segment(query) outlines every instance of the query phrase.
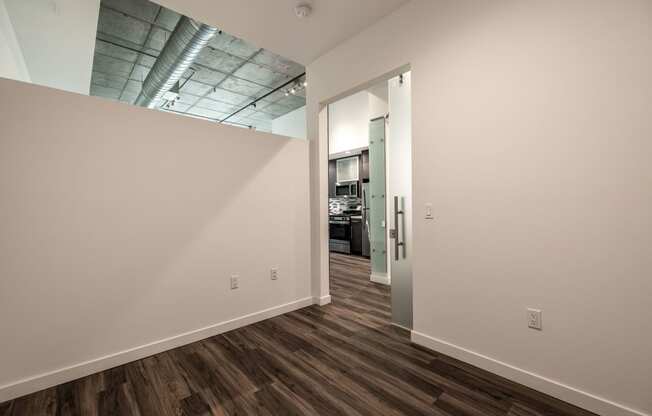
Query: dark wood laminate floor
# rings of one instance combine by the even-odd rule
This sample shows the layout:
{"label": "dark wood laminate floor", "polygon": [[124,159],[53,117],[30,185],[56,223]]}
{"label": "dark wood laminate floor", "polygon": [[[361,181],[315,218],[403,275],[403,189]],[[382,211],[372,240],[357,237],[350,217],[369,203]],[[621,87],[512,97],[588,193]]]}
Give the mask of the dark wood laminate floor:
{"label": "dark wood laminate floor", "polygon": [[547,415],[584,416],[589,413],[442,355],[411,344],[406,333],[390,326],[389,288],[369,282],[369,263],[365,259],[334,254],[331,259],[331,287],[333,303],[325,307],[310,307],[27,396],[0,405],[0,416],[19,415],[342,415],[535,416]]}

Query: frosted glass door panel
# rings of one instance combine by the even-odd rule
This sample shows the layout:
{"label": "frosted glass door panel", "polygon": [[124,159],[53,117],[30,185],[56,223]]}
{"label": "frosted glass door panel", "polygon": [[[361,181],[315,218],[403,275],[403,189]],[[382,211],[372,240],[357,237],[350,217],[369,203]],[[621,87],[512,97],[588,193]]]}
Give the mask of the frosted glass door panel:
{"label": "frosted glass door panel", "polygon": [[[390,261],[392,318],[392,323],[411,329],[413,324],[412,287],[412,255],[413,251],[412,238],[412,163],[411,140],[412,135],[411,122],[411,76],[409,72],[400,77],[394,78],[389,81],[389,97],[390,119],[387,146],[388,196],[393,201],[390,205],[391,211],[388,216],[390,229],[397,229],[399,241],[404,245],[396,248],[394,238],[389,241]],[[393,199],[398,196],[399,210],[403,214],[395,216]],[[395,224],[394,218],[398,218],[398,224]]]}
{"label": "frosted glass door panel", "polygon": [[386,275],[387,271],[386,220],[386,201],[385,154],[385,118],[380,118],[370,122],[369,161],[369,194],[368,198],[369,204],[369,223],[371,267],[373,275]]}

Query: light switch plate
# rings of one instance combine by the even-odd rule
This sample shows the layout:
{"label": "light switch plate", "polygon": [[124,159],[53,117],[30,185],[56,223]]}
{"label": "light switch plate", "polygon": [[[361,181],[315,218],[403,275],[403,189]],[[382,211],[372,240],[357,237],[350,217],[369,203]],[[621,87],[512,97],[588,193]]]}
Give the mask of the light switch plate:
{"label": "light switch plate", "polygon": [[433,212],[433,207],[432,203],[426,203],[425,206],[425,219],[430,220],[434,219]]}

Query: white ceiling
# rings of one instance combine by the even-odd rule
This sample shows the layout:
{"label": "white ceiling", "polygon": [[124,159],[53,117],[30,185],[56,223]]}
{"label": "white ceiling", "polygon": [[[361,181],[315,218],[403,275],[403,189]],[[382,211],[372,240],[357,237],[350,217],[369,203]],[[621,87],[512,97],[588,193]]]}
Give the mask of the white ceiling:
{"label": "white ceiling", "polygon": [[313,14],[305,19],[298,19],[293,11],[299,0],[157,0],[161,5],[216,27],[254,44],[272,51],[302,64],[307,65],[342,42],[363,30],[409,1],[410,0],[306,0],[302,2],[312,4]]}

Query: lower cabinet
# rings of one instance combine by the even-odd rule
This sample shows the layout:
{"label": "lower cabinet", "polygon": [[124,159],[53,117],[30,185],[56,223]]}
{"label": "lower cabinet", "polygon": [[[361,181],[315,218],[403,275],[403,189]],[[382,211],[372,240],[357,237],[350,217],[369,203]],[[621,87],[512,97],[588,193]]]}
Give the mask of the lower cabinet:
{"label": "lower cabinet", "polygon": [[362,221],[361,219],[351,218],[351,254],[362,255],[362,246],[363,232]]}

